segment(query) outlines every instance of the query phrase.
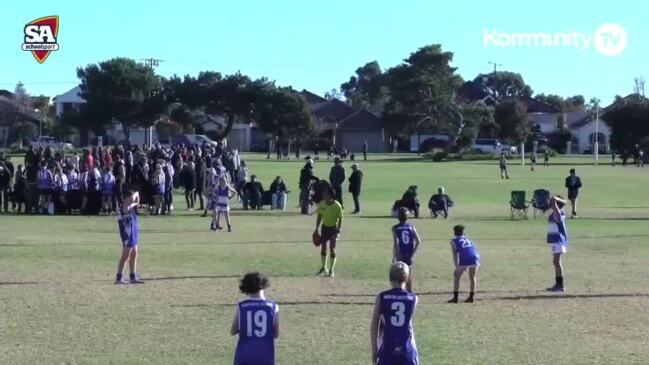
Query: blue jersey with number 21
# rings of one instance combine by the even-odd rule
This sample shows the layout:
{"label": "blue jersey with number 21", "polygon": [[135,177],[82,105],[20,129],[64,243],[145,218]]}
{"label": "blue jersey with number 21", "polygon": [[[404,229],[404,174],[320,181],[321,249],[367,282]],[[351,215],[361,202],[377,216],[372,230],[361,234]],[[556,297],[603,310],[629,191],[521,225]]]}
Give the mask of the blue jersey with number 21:
{"label": "blue jersey with number 21", "polygon": [[458,262],[459,266],[470,266],[479,265],[480,257],[476,247],[472,240],[465,236],[461,236],[457,237],[453,237],[452,241],[459,258]]}
{"label": "blue jersey with number 21", "polygon": [[277,304],[269,300],[263,299],[248,299],[239,303],[238,307],[239,329],[239,338],[235,355],[234,365],[275,365],[274,339],[274,329],[275,317],[278,312],[278,308]]}
{"label": "blue jersey with number 21", "polygon": [[412,318],[414,314],[417,302],[417,296],[403,289],[395,288],[379,294],[380,304],[380,315],[382,327],[382,333],[378,356],[378,365],[385,365],[396,364],[403,365],[415,365],[419,364],[417,347],[415,341],[412,323]]}

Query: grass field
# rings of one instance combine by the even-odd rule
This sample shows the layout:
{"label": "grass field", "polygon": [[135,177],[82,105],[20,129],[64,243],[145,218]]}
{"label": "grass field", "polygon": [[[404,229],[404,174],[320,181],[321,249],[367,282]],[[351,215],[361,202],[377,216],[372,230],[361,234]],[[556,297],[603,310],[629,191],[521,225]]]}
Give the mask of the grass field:
{"label": "grass field", "polygon": [[[178,195],[174,217],[141,217],[141,275],[149,281],[143,286],[113,286],[114,272],[120,248],[114,217],[73,217],[0,216],[0,364],[231,364],[236,341],[228,332],[237,300],[243,299],[237,290],[237,279],[245,272],[258,269],[271,275],[272,286],[266,294],[280,303],[282,334],[277,343],[277,364],[369,364],[369,321],[375,294],[387,287],[387,269],[391,259],[389,208],[409,184],[417,184],[425,201],[438,185],[444,185],[456,203],[450,220],[421,219],[414,221],[425,243],[416,261],[414,289],[421,297],[414,325],[423,364],[649,364],[649,273],[649,198],[647,194],[649,171],[630,167],[590,166],[587,158],[555,159],[549,168],[538,167],[536,172],[511,164],[512,180],[500,180],[496,162],[431,163],[404,156],[375,158],[360,165],[364,173],[363,216],[345,217],[336,279],[314,277],[320,258],[309,239],[316,219],[296,212],[297,180],[302,161],[267,162],[260,156],[250,157],[250,168],[267,186],[274,175],[283,175],[291,190],[288,213],[233,211],[233,233],[210,233],[208,219],[186,213]],[[566,262],[566,295],[545,294],[554,279],[550,252],[545,242],[545,220],[509,221],[509,191],[519,189],[547,188],[564,194],[563,181],[571,166],[576,166],[585,186],[581,193],[580,219],[569,221],[570,244]],[[453,224],[464,223],[483,256],[476,304],[449,305],[452,266],[448,242]],[[316,175],[328,176],[329,162],[316,161]]]}

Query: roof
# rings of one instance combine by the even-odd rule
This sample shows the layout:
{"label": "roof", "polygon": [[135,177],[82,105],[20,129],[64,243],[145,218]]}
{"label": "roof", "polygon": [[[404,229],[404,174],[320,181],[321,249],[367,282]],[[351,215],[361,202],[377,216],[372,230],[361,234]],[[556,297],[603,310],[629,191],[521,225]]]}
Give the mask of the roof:
{"label": "roof", "polygon": [[381,119],[376,115],[366,109],[362,109],[357,111],[340,121],[338,128],[340,130],[380,130],[382,127]]}
{"label": "roof", "polygon": [[0,96],[3,96],[10,99],[13,99],[14,95],[11,91],[3,89],[0,89]]}
{"label": "roof", "polygon": [[62,94],[55,96],[53,100],[56,103],[85,103],[85,100],[80,96],[81,90],[79,85],[73,88]]}
{"label": "roof", "polygon": [[632,93],[624,97],[620,100],[616,100],[602,110],[605,112],[607,111],[616,105],[621,101],[622,102],[645,102],[645,103],[649,102],[649,99],[641,95],[636,93]]}
{"label": "roof", "polygon": [[313,110],[313,115],[318,119],[325,120],[329,122],[339,122],[357,111],[343,102],[337,99],[332,99],[320,105]]}
{"label": "roof", "polygon": [[326,99],[320,96],[305,89],[304,89],[298,94],[302,95],[309,104],[319,104],[323,103],[327,101]]}
{"label": "roof", "polygon": [[488,105],[494,105],[497,103],[495,99],[481,87],[472,81],[467,81],[458,89],[457,94],[458,98],[466,102],[484,102]]}

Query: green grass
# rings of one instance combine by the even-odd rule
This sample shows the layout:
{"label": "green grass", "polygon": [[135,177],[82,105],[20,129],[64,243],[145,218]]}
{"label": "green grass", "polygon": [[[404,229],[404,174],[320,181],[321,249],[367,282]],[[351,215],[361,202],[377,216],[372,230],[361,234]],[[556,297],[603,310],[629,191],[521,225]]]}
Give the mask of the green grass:
{"label": "green grass", "polygon": [[[511,163],[512,180],[500,180],[495,162],[432,163],[397,155],[360,163],[364,172],[363,217],[345,217],[336,279],[315,278],[320,256],[309,241],[315,218],[296,214],[297,178],[303,161],[268,162],[258,155],[250,158],[251,170],[267,185],[275,175],[283,175],[292,189],[289,213],[233,211],[234,234],[209,233],[207,220],[186,212],[178,195],[174,217],[141,217],[141,274],[150,280],[143,286],[114,287],[113,278],[120,247],[114,217],[74,217],[0,216],[0,364],[230,364],[237,339],[228,334],[235,303],[243,297],[237,292],[237,278],[248,270],[262,270],[271,276],[272,286],[266,294],[280,303],[283,332],[277,343],[277,364],[369,364],[369,319],[375,294],[385,289],[391,248],[389,208],[408,185],[417,184],[423,200],[439,185],[444,185],[457,203],[448,221],[427,218],[414,221],[425,243],[416,261],[414,286],[421,298],[414,324],[423,364],[646,364],[649,357],[647,328],[649,324],[649,275],[647,269],[649,226],[649,201],[646,190],[649,170],[605,166],[591,167],[587,158],[553,159],[556,165],[533,172]],[[509,191],[544,187],[564,194],[563,182],[570,166],[576,165],[584,183],[579,220],[569,220],[570,246],[566,261],[567,295],[548,295],[542,290],[554,281],[550,253],[545,241],[546,224],[544,220],[509,221]],[[464,223],[483,256],[476,305],[448,305],[452,266],[448,244],[452,225]],[[330,164],[325,161],[316,161],[316,174],[327,177]]]}

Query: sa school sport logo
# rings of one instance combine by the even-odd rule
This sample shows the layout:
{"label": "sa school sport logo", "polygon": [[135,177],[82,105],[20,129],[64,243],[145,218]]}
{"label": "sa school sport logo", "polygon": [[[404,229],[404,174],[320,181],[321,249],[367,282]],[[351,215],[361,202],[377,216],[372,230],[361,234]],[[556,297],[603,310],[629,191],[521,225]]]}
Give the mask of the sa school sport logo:
{"label": "sa school sport logo", "polygon": [[59,16],[48,16],[40,18],[34,20],[25,25],[24,32],[24,42],[22,45],[22,50],[31,52],[35,59],[40,63],[44,62],[52,51],[56,51],[60,48],[57,41],[59,26]]}

